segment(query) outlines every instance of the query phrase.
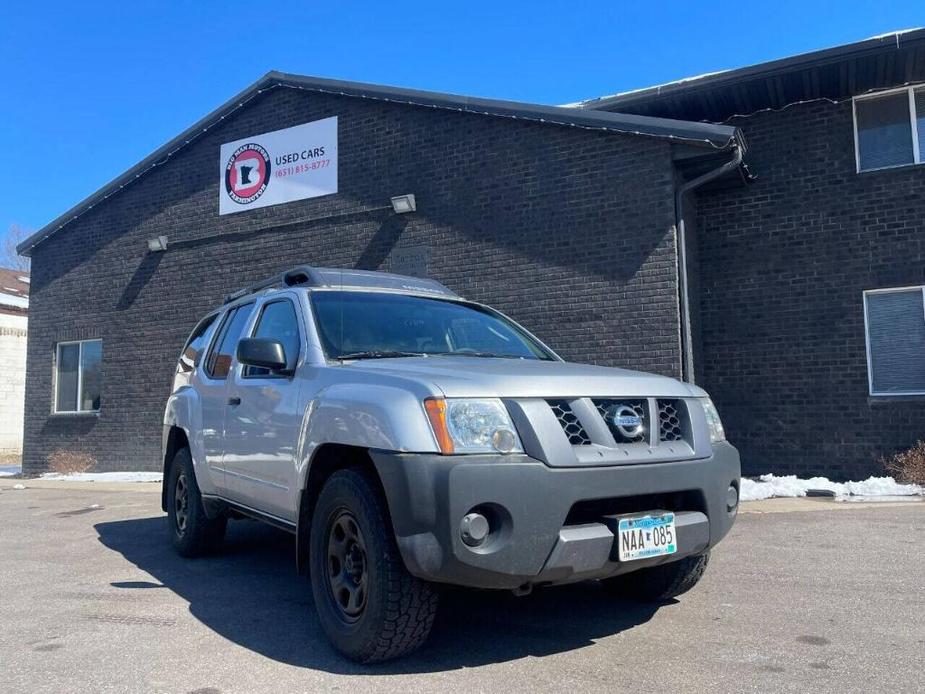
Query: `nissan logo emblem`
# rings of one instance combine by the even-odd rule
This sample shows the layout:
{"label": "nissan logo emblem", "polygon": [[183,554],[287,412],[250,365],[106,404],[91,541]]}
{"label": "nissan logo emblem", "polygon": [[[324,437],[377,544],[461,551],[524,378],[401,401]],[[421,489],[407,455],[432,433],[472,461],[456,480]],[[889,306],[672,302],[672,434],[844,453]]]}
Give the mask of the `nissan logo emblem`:
{"label": "nissan logo emblem", "polygon": [[639,416],[634,409],[624,404],[613,406],[609,413],[609,418],[614,427],[627,439],[633,439],[638,437],[643,434],[644,429],[642,417]]}

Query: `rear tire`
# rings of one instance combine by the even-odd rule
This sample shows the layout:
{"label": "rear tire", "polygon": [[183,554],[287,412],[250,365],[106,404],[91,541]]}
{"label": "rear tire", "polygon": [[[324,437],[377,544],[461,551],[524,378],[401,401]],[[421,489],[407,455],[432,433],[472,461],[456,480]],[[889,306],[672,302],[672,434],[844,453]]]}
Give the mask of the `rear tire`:
{"label": "rear tire", "polygon": [[226,531],[227,517],[223,514],[213,519],[207,517],[196,478],[189,449],[184,448],[177,451],[170,466],[167,493],[168,523],[173,546],[180,555],[189,558],[202,556],[213,552],[220,547]]}
{"label": "rear tire", "polygon": [[709,560],[709,551],[703,554],[684,558],[677,561],[643,569],[601,581],[607,590],[618,596],[645,602],[662,602],[687,592],[697,584],[703,575]]}
{"label": "rear tire", "polygon": [[406,569],[398,551],[384,499],[374,480],[362,470],[346,469],[333,473],[323,487],[313,511],[310,532],[310,573],[313,596],[320,623],[332,644],[346,656],[361,663],[379,662],[403,656],[421,647],[430,633],[438,606],[438,593],[432,585],[413,576]]}

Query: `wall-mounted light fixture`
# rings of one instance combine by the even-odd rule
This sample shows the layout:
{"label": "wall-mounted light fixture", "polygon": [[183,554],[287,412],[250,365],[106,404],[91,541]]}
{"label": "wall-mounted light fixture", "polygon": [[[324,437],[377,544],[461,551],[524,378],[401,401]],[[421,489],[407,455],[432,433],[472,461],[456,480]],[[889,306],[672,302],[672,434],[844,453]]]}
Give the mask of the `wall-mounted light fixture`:
{"label": "wall-mounted light fixture", "polygon": [[406,194],[397,196],[391,198],[391,202],[393,209],[396,214],[402,214],[416,211],[416,203],[414,194]]}
{"label": "wall-mounted light fixture", "polygon": [[167,250],[168,240],[167,235],[161,235],[147,241],[148,250],[151,252],[163,252]]}

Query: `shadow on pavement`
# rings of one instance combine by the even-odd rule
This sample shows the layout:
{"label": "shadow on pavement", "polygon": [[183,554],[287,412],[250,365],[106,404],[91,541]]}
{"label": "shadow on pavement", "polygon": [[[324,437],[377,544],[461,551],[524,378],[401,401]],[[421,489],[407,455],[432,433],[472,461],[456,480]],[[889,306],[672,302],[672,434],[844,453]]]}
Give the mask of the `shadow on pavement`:
{"label": "shadow on pavement", "polygon": [[[222,554],[189,561],[176,555],[169,543],[164,516],[100,523],[95,526],[102,544],[118,553],[187,601],[192,615],[223,637],[274,660],[292,665],[340,673],[398,674],[442,671],[564,652],[589,645],[595,640],[647,622],[658,608],[613,599],[592,583],[541,590],[519,599],[509,593],[452,589],[445,591],[432,637],[421,651],[398,661],[367,667],[348,662],[329,646],[316,618],[308,579],[295,573],[293,539],[290,535],[252,521],[231,522]],[[160,587],[147,581],[112,582],[115,588],[130,589]]]}

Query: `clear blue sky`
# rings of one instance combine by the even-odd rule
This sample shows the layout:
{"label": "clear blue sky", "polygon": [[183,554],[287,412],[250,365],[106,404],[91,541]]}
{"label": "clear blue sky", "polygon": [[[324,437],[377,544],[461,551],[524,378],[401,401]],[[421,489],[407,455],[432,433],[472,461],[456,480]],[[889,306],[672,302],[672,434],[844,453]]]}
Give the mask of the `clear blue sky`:
{"label": "clear blue sky", "polygon": [[100,187],[270,69],[481,96],[555,104],[651,85],[705,72],[737,67],[857,40],[887,31],[925,25],[925,6],[920,1],[862,2],[774,1],[707,2],[663,0],[629,3],[612,0],[453,2],[287,2],[134,1],[117,3],[9,2],[0,14],[0,64],[3,68],[0,126],[5,194],[0,201],[0,236],[14,223],[36,230]]}

